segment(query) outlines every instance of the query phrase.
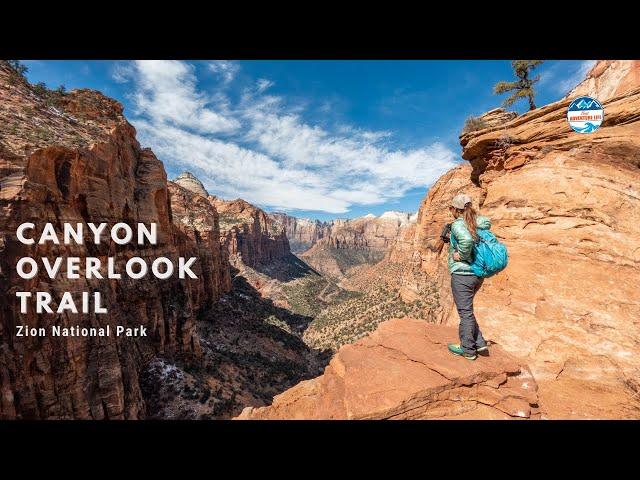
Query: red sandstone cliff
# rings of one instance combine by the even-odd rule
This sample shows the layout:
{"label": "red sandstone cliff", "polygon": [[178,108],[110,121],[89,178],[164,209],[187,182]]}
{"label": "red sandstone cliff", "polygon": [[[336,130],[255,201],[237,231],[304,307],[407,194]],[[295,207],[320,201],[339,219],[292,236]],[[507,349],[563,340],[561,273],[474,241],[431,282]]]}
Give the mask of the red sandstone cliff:
{"label": "red sandstone cliff", "polygon": [[[418,273],[425,272],[439,283],[440,306],[436,316],[441,322],[456,325],[459,321],[451,300],[445,252],[438,256],[432,249],[447,218],[446,203],[460,190],[471,194],[483,213],[492,219],[494,232],[509,247],[510,265],[504,272],[486,281],[476,300],[476,312],[486,336],[527,361],[540,385],[540,395],[551,416],[565,418],[638,418],[637,400],[640,382],[638,355],[640,299],[636,285],[640,284],[640,193],[637,188],[640,183],[640,85],[633,71],[623,76],[609,69],[620,69],[620,62],[600,61],[584,83],[573,91],[577,94],[591,93],[601,100],[610,96],[605,92],[619,92],[604,102],[605,120],[600,129],[591,134],[573,133],[565,119],[570,98],[540,108],[500,125],[462,135],[463,157],[469,164],[450,171],[437,182],[422,203],[414,237],[398,243],[389,257],[406,265],[403,280],[403,295],[411,299],[420,285]],[[584,85],[595,85],[598,78],[597,93],[581,90]]]}
{"label": "red sandstone cliff", "polygon": [[328,223],[328,228],[322,237],[308,250],[300,256],[316,270],[328,276],[338,280],[344,280],[352,276],[357,270],[374,264],[382,260],[403,230],[416,221],[414,215],[402,212],[386,212],[378,217],[371,214],[354,219],[337,219]]}
{"label": "red sandstone cliff", "polygon": [[[201,349],[195,329],[195,315],[230,288],[228,264],[219,247],[216,210],[196,201],[196,208],[187,213],[184,205],[194,206],[194,200],[177,186],[168,187],[163,166],[150,150],[140,148],[133,127],[123,118],[121,105],[95,91],[77,90],[52,98],[40,96],[4,62],[0,64],[0,418],[138,418],[145,415],[145,407],[138,378],[142,366],[157,354],[200,357]],[[133,255],[149,260],[162,255],[174,260],[179,256],[199,255],[194,270],[198,280],[159,280],[150,275],[138,280],[86,280],[50,279],[43,273],[31,280],[21,280],[14,268],[19,257],[96,256],[105,261],[108,256],[114,256],[119,269]],[[158,245],[142,247],[109,243],[76,245],[23,245],[16,240],[16,226],[28,220],[37,224],[52,222],[59,230],[63,222],[137,222],[158,224]],[[108,310],[108,315],[35,314],[32,307],[26,315],[20,315],[15,290],[49,291],[58,302],[62,291],[100,291]],[[55,326],[147,326],[149,337],[15,337],[16,325],[46,327]]]}
{"label": "red sandstone cliff", "polygon": [[220,229],[220,241],[224,247],[233,263],[240,262],[250,267],[269,264],[290,254],[289,240],[287,236],[287,228],[281,218],[265,212],[261,209],[241,199],[229,201],[209,194],[199,180],[192,174],[188,172],[183,172],[173,182],[201,199],[205,199],[218,213]]}
{"label": "red sandstone cliff", "polygon": [[409,319],[395,319],[382,323],[375,332],[353,344],[343,346],[333,358],[321,376],[301,383],[274,398],[272,405],[260,408],[246,408],[238,418],[243,419],[486,419],[541,418],[543,410],[539,404],[536,382],[525,365],[496,345],[492,346],[491,355],[471,362],[453,356],[446,350],[446,344],[455,338],[457,329],[429,324],[425,321]]}
{"label": "red sandstone cliff", "polygon": [[241,199],[229,201],[211,196],[208,198],[220,214],[220,221],[221,241],[228,251],[232,262],[240,261],[251,268],[271,263],[290,254],[289,244],[284,227],[274,220],[261,209]]}
{"label": "red sandstone cliff", "polygon": [[588,73],[585,79],[570,91],[565,98],[570,99],[585,95],[593,97],[603,102],[625,93],[634,88],[640,85],[640,60],[601,60],[596,63]]}
{"label": "red sandstone cliff", "polygon": [[302,253],[307,250],[327,235],[330,231],[331,227],[330,222],[321,222],[317,220],[312,220],[304,218],[298,218],[282,213],[275,212],[268,215],[273,219],[284,226],[292,253]]}

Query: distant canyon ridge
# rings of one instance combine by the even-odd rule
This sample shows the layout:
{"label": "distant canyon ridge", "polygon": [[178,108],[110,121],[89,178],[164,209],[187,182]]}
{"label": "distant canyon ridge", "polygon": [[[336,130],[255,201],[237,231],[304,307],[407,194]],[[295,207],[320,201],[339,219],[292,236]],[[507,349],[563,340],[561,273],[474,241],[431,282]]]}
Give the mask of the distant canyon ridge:
{"label": "distant canyon ridge", "polygon": [[[417,214],[394,211],[388,211],[378,216],[371,214],[352,219],[343,219],[339,218],[329,221],[322,221],[296,217],[285,213],[277,212],[267,213],[243,200],[226,201],[209,195],[200,180],[190,172],[183,172],[172,182],[192,192],[212,199],[218,210],[224,230],[226,225],[234,223],[242,224],[244,220],[250,220],[249,224],[274,236],[274,241],[280,245],[275,254],[281,257],[288,251],[298,255],[316,270],[340,282],[355,267],[374,264],[381,260],[396,240],[403,229],[416,222]],[[247,243],[243,241],[244,251],[234,251],[230,253],[243,255],[245,263],[254,265],[253,248],[249,248]],[[231,232],[230,236],[236,236],[239,232]],[[250,245],[258,245],[254,241]],[[275,240],[280,235],[280,241]]]}

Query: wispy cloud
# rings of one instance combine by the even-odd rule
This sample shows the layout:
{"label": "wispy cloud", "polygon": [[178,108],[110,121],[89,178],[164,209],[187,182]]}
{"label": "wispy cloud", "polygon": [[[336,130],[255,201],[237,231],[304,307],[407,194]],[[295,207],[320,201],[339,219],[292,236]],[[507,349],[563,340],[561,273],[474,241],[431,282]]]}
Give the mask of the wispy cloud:
{"label": "wispy cloud", "polygon": [[136,113],[152,119],[157,125],[168,124],[184,128],[193,129],[203,134],[208,134],[232,131],[240,126],[238,121],[226,112],[225,98],[210,96],[198,90],[195,68],[191,65],[184,62],[166,61],[136,61],[135,66],[135,91],[134,96]]}
{"label": "wispy cloud", "polygon": [[258,93],[261,93],[268,89],[274,85],[274,82],[267,79],[261,78],[259,78],[256,83],[257,86],[256,86]]}
{"label": "wispy cloud", "polygon": [[[366,130],[354,125],[319,126],[306,121],[304,106],[293,104],[281,96],[270,95],[266,92],[272,84],[269,79],[258,78],[235,102],[220,89],[210,93],[201,87],[193,65],[180,61],[140,61],[131,64],[125,78],[132,82],[135,115],[132,121],[138,130],[141,142],[153,148],[159,158],[176,169],[190,170],[200,178],[211,193],[227,198],[242,198],[265,207],[290,210],[311,210],[345,214],[353,205],[375,205],[402,197],[411,189],[428,186],[457,163],[454,152],[440,143],[414,149],[393,148],[391,132]],[[223,86],[230,82],[219,62],[215,62],[219,80]],[[235,64],[232,79],[237,75],[239,66]]]}
{"label": "wispy cloud", "polygon": [[113,65],[111,72],[111,76],[113,80],[117,83],[127,83],[132,77],[135,73],[135,69],[131,62],[118,62]]}
{"label": "wispy cloud", "polygon": [[225,83],[231,82],[235,77],[239,70],[239,66],[235,63],[230,61],[224,60],[215,61],[209,62],[209,69],[216,74],[220,76]]}
{"label": "wispy cloud", "polygon": [[558,83],[558,89],[560,93],[566,94],[584,79],[589,71],[592,69],[596,62],[595,60],[587,60],[581,62],[569,75],[569,76],[559,82]]}
{"label": "wispy cloud", "polygon": [[596,60],[586,60],[578,62],[559,61],[541,73],[540,86],[549,87],[558,94],[565,95],[585,78],[590,69],[595,65]]}

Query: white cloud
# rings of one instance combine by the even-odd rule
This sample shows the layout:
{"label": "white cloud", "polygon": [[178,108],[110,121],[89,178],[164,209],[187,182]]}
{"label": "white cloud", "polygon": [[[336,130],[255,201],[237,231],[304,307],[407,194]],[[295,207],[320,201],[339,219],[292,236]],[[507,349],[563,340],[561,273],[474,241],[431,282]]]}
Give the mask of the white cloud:
{"label": "white cloud", "polygon": [[585,78],[590,69],[595,65],[596,60],[584,60],[586,61],[575,62],[559,61],[548,68],[541,74],[539,86],[550,86],[558,94],[565,95]]}
{"label": "white cloud", "polygon": [[136,89],[134,95],[134,101],[137,113],[152,119],[157,123],[167,123],[186,128],[193,129],[204,134],[208,134],[231,131],[239,127],[239,123],[225,112],[224,103],[197,90],[197,80],[194,67],[184,62],[172,61],[135,61],[135,69]]}
{"label": "white cloud", "polygon": [[256,85],[256,86],[258,93],[261,93],[268,89],[274,85],[274,82],[267,79],[261,78],[257,80]]}
{"label": "white cloud", "polygon": [[597,62],[594,60],[587,60],[581,62],[573,71],[569,76],[557,83],[557,90],[564,95],[574,88],[577,85],[584,80],[587,74],[595,64]]}
{"label": "white cloud", "polygon": [[135,72],[133,66],[130,62],[117,62],[112,68],[111,75],[114,81],[118,83],[127,83],[131,79]]}
{"label": "white cloud", "polygon": [[199,89],[194,67],[188,63],[176,61],[160,62],[135,62],[133,75],[136,116],[132,121],[138,130],[141,143],[150,146],[162,161],[178,170],[189,170],[198,176],[211,193],[226,198],[241,198],[265,207],[290,210],[312,210],[344,214],[354,205],[374,205],[401,197],[412,188],[426,188],[445,172],[456,164],[456,154],[440,143],[417,149],[400,149],[391,147],[392,133],[383,131],[368,131],[348,124],[329,129],[307,123],[299,106],[288,106],[285,98],[263,93],[272,83],[266,79],[258,79],[235,103],[219,91],[214,94]]}
{"label": "white cloud", "polygon": [[222,78],[223,82],[228,83],[232,81],[235,77],[239,70],[239,66],[235,63],[230,61],[224,60],[218,60],[216,61],[209,62],[209,69],[213,72],[218,75]]}

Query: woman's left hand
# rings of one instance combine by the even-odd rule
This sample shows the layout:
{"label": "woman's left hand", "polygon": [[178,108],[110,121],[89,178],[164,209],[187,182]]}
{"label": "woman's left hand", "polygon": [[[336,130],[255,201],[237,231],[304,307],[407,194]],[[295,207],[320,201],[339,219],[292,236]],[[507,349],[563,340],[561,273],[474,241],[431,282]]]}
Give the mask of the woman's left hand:
{"label": "woman's left hand", "polygon": [[459,252],[458,253],[457,251],[453,253],[453,259],[456,261],[460,261],[460,257]]}

